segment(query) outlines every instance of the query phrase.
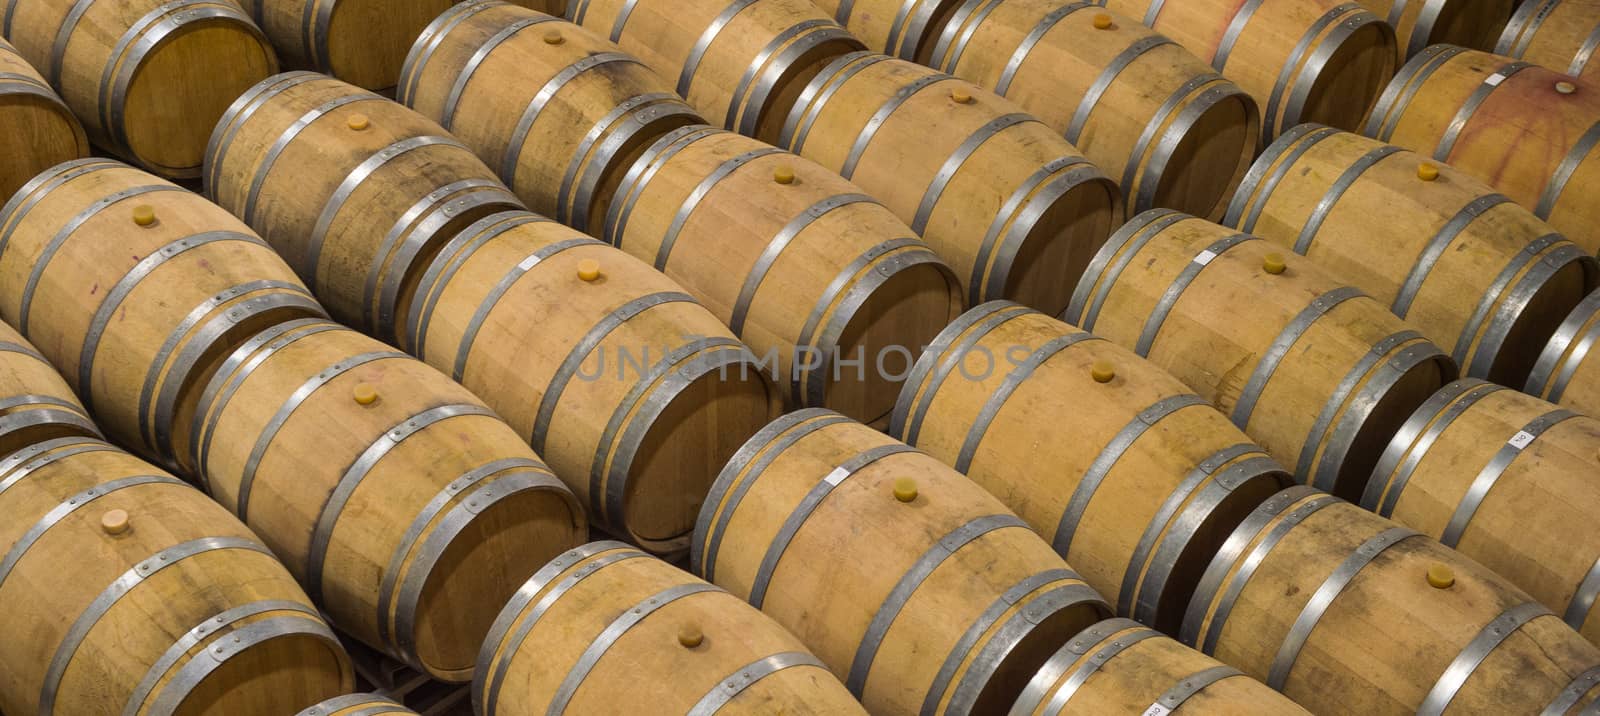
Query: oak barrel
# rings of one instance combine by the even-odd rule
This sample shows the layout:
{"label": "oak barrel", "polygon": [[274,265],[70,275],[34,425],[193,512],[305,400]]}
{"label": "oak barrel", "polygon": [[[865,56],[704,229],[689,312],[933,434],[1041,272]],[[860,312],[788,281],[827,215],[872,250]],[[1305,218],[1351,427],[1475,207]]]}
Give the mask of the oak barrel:
{"label": "oak barrel", "polygon": [[353,694],[332,698],[302,711],[296,716],[380,716],[413,715],[417,713],[379,694]]}
{"label": "oak barrel", "polygon": [[1442,44],[1430,48],[1413,58],[1390,84],[1365,124],[1363,134],[1431,156],[1487,183],[1528,208],[1590,252],[1600,251],[1600,204],[1594,200],[1600,188],[1600,86],[1525,62]]}
{"label": "oak barrel", "polygon": [[675,91],[705,116],[726,129],[773,142],[796,95],[824,64],[840,55],[865,49],[865,45],[807,0],[574,0],[567,16],[600,37],[606,37],[674,83]]}
{"label": "oak barrel", "polygon": [[455,3],[450,0],[237,0],[272,42],[285,66],[322,72],[362,88],[385,91],[394,88],[407,52],[416,38],[431,21]]}
{"label": "oak barrel", "polygon": [[266,79],[240,97],[214,130],[205,161],[208,195],[256,229],[308,283],[336,319],[387,339],[394,338],[411,299],[417,277],[442,245],[480,217],[523,206],[472,151],[432,121],[392,101],[337,80],[309,72],[290,72]]}
{"label": "oak barrel", "polygon": [[956,275],[915,234],[882,205],[824,167],[761,142],[709,126],[693,125],[672,131],[648,147],[622,181],[598,235],[674,279],[721,318],[779,377],[780,389],[791,407],[828,407],[869,423],[888,415],[913,354],[964,308]]}
{"label": "oak barrel", "polygon": [[1398,44],[1393,28],[1380,16],[1351,1],[1321,0],[1103,0],[1107,9],[1141,21],[1184,46],[1254,96],[1263,112],[1263,137],[1269,141],[1300,123],[1316,122],[1354,131],[1394,73],[1398,60]]}
{"label": "oak barrel", "polygon": [[1466,374],[1510,385],[1522,385],[1558,324],[1600,281],[1600,264],[1526,209],[1468,175],[1401,148],[1323,126],[1307,124],[1287,132],[1259,159],[1230,205],[1225,223],[1293,250],[1363,290],[1447,348]]}
{"label": "oak barrel", "polygon": [[0,462],[0,547],[0,608],[7,614],[0,631],[0,707],[10,714],[237,714],[243,716],[282,716],[354,688],[350,660],[299,585],[249,529],[194,488],[103,441],[86,437],[65,437],[39,443]]}
{"label": "oak barrel", "polygon": [[1309,712],[1234,668],[1226,666],[1130,619],[1116,618],[1099,623],[1082,632],[1056,652],[1037,673],[1010,712],[1010,716],[1066,716],[1070,714],[1222,715],[1235,716],[1309,716]]}
{"label": "oak barrel", "polygon": [[[1567,74],[1593,78],[1600,70],[1600,62],[1592,62],[1597,49],[1600,49],[1600,0],[1530,0],[1521,4],[1492,48],[1496,54],[1535,63]],[[1487,45],[1462,42],[1453,42],[1458,45],[1488,49]]]}
{"label": "oak barrel", "polygon": [[1057,0],[965,0],[939,35],[927,64],[997,92],[1042,120],[1121,184],[1130,216],[1158,206],[1219,219],[1229,196],[1245,174],[1260,143],[1261,119],[1255,99],[1182,47],[1133,20],[1109,13],[1092,1],[1064,3]]}
{"label": "oak barrel", "polygon": [[1600,361],[1589,361],[1593,346],[1600,337],[1600,290],[1589,295],[1570,313],[1544,348],[1524,389],[1528,393],[1560,405],[1593,415],[1600,414]]}
{"label": "oak barrel", "polygon": [[171,465],[173,427],[186,418],[204,383],[233,346],[267,327],[296,318],[324,315],[323,310],[281,258],[242,222],[191,192],[110,159],[86,159],[63,163],[34,178],[0,210],[0,315],[33,343],[58,369],[114,439]]}
{"label": "oak barrel", "polygon": [[278,69],[276,56],[266,37],[234,0],[5,0],[0,6],[0,31],[64,98],[96,144],[165,178],[199,177],[203,149],[212,127],[237,95]]}
{"label": "oak barrel", "polygon": [[825,716],[867,714],[819,660],[778,624],[729,593],[620,542],[591,542],[559,556],[533,576],[502,611],[480,653],[472,690],[474,709],[482,716],[515,716],[523,714],[628,713]]}
{"label": "oak barrel", "polygon": [[1600,473],[1595,464],[1600,451],[1600,421],[1503,387],[1472,378],[1451,383],[1421,407],[1389,445],[1362,499],[1361,505],[1436,539],[1489,567],[1535,597],[1592,641],[1600,641],[1600,618],[1591,619],[1600,590],[1600,532],[1588,516],[1600,509]]}
{"label": "oak barrel", "polygon": [[482,219],[444,246],[421,280],[407,317],[408,350],[482,396],[540,454],[586,503],[593,522],[658,554],[683,553],[700,506],[719,470],[743,443],[776,415],[782,403],[767,381],[767,370],[719,321],[676,284],[630,255],[547,219],[525,212],[505,212]]}
{"label": "oak barrel", "polygon": [[1452,44],[1484,49],[1492,47],[1520,0],[1360,0],[1360,4],[1385,19],[1396,31],[1402,60],[1436,44]]}
{"label": "oak barrel", "polygon": [[705,121],[654,71],[604,38],[560,19],[495,0],[467,0],[441,15],[420,36],[406,59],[396,98],[437,122],[473,149],[532,210],[591,233],[620,181],[639,153],[668,130]]}
{"label": "oak barrel", "polygon": [[1255,237],[1169,210],[1154,210],[1134,219],[1109,242],[1079,285],[1064,320],[1130,348],[1187,383],[1293,471],[1300,481],[1356,499],[1390,438],[1421,403],[1458,374],[1455,364],[1444,352],[1373,299],[1333,277],[1312,262]]}
{"label": "oak barrel", "polygon": [[43,355],[7,324],[0,323],[0,458],[47,440],[72,436],[101,438],[101,433],[86,410],[62,377]]}
{"label": "oak barrel", "polygon": [[544,562],[588,537],[579,502],[509,427],[471,394],[431,368],[358,333],[326,321],[302,319],[270,327],[229,354],[206,386],[184,436],[185,454],[208,491],[261,535],[344,631],[435,678],[461,682],[470,679],[474,656],[499,606]]}
{"label": "oak barrel", "polygon": [[926,62],[934,42],[962,0],[811,0],[823,11],[864,41],[869,48],[907,61]]}
{"label": "oak barrel", "polygon": [[1057,647],[1079,631],[1109,615],[1110,608],[1026,524],[971,481],[935,459],[836,413],[810,408],[780,418],[750,440],[724,469],[701,513],[690,554],[693,571],[749,601],[799,636],[873,713],[988,714],[1005,710]]}
{"label": "oak barrel", "polygon": [[1484,567],[1418,533],[1307,486],[1295,486],[1269,500],[1237,530],[1207,570],[1182,628],[1180,640],[1272,686],[1314,713],[1381,714],[1576,714],[1579,702],[1591,711],[1600,690],[1600,651],[1562,623],[1561,619]]}
{"label": "oak barrel", "polygon": [[992,302],[969,311],[938,336],[914,368],[891,418],[889,433],[961,471],[1021,516],[1100,593],[1114,598],[1117,613],[1175,631],[1205,563],[1249,512],[1291,481],[1290,476],[1221,414],[1174,378],[1121,347],[1014,303]]}
{"label": "oak barrel", "polygon": [[0,136],[0,155],[8,159],[0,165],[0,197],[8,198],[37,174],[62,162],[87,156],[91,150],[83,127],[64,102],[37,71],[4,40],[0,38],[0,123],[7,128]]}
{"label": "oak barrel", "polygon": [[999,299],[1013,300],[1053,313],[1066,305],[1070,286],[1123,217],[1118,187],[1051,128],[1010,102],[967,81],[881,54],[858,52],[833,60],[808,84],[786,119],[778,145],[841,174],[881,200],[949,262],[972,304]]}

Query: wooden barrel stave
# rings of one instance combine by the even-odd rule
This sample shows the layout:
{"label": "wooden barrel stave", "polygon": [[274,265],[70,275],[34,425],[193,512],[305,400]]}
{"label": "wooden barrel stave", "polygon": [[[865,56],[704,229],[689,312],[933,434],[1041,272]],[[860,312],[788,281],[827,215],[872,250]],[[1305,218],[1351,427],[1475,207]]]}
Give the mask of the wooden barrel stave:
{"label": "wooden barrel stave", "polygon": [[866,714],[844,688],[799,641],[766,616],[726,592],[619,542],[594,542],[561,555],[532,578],[502,612],[481,651],[472,693],[474,706],[484,716],[535,713],[623,712],[839,715]]}
{"label": "wooden barrel stave", "polygon": [[[1540,713],[1547,705],[1571,697],[1563,713],[1579,702],[1595,703],[1598,686],[1588,675],[1600,662],[1600,652],[1526,595],[1476,563],[1415,532],[1308,487],[1296,485],[1268,501],[1239,528],[1208,569],[1182,629],[1180,640],[1271,685],[1313,712],[1356,713]],[[1562,694],[1571,683],[1576,694]]]}
{"label": "wooden barrel stave", "polygon": [[0,599],[14,625],[29,625],[0,642],[0,704],[13,713],[101,713],[107,710],[152,713],[195,713],[282,714],[348,690],[354,686],[350,661],[299,585],[245,526],[186,484],[98,439],[67,436],[35,445],[0,462],[0,502],[7,516],[0,539],[9,549],[0,564]]}
{"label": "wooden barrel stave", "polygon": [[187,452],[216,498],[258,532],[347,632],[436,678],[461,681],[470,677],[472,657],[496,607],[544,560],[586,538],[585,520],[576,498],[543,465],[520,438],[467,391],[421,363],[350,330],[323,321],[300,320],[274,327],[236,350],[209,383],[190,430]]}
{"label": "wooden barrel stave", "polygon": [[1421,52],[1428,47],[1439,43],[1489,49],[1500,35],[1520,0],[1359,0],[1367,9],[1384,18],[1396,31],[1402,61]]}
{"label": "wooden barrel stave", "polygon": [[780,418],[747,443],[724,471],[702,511],[690,555],[692,570],[750,601],[797,634],[872,712],[995,713],[1013,702],[1028,679],[1062,641],[1109,613],[1109,607],[1017,517],[964,477],[927,456],[834,412],[812,408]]}
{"label": "wooden barrel stave", "polygon": [[417,713],[375,692],[370,694],[353,694],[332,698],[302,711],[296,716],[386,716],[412,714]]}
{"label": "wooden barrel stave", "polygon": [[1476,379],[1454,382],[1421,407],[1387,449],[1361,501],[1365,507],[1436,538],[1489,567],[1533,595],[1592,641],[1600,640],[1600,619],[1590,619],[1600,587],[1600,535],[1587,535],[1584,516],[1600,505],[1600,494],[1591,488],[1594,457],[1600,453],[1600,422],[1529,396]]}
{"label": "wooden barrel stave", "polygon": [[914,64],[873,53],[846,54],[830,63],[809,83],[786,119],[779,145],[842,175],[880,199],[952,265],[971,304],[1004,298],[1055,313],[1067,303],[1067,288],[1122,217],[1120,194],[1114,183],[1050,128],[1006,100],[968,82]]}
{"label": "wooden barrel stave", "polygon": [[[1016,511],[1099,592],[1114,598],[1118,612],[1175,631],[1206,561],[1250,511],[1291,481],[1288,474],[1221,415],[1176,380],[1122,348],[1017,305],[995,301],[970,311],[937,338],[911,375],[891,421],[890,434],[954,466]],[[1102,364],[1115,370],[1110,382],[1101,383],[1091,374]],[[1060,468],[1041,474],[1017,461],[1023,454],[1028,465],[1046,463]],[[1074,396],[1073,410],[1061,410],[1062,395]]]}
{"label": "wooden barrel stave", "polygon": [[[1596,21],[1600,5],[1592,0],[1531,0],[1520,5],[1492,48],[1495,54],[1528,61],[1575,76],[1592,77],[1600,68],[1600,63],[1593,62],[1596,50],[1600,48],[1600,21]],[[1454,44],[1488,50],[1490,46],[1484,43],[1450,42]]]}
{"label": "wooden barrel stave", "polygon": [[0,323],[0,459],[31,446],[54,439],[69,437],[102,437],[98,427],[62,377],[42,354],[7,324]]}
{"label": "wooden barrel stave", "polygon": [[[1304,482],[1358,498],[1383,448],[1416,407],[1458,374],[1454,362],[1437,347],[1374,301],[1295,254],[1280,255],[1265,241],[1171,211],[1156,210],[1137,217],[1107,244],[1079,285],[1064,320],[1130,348],[1170,372],[1213,403]],[[1218,312],[1256,319],[1216,322]]]}
{"label": "wooden barrel stave", "polygon": [[438,248],[466,226],[491,213],[523,207],[472,152],[436,124],[384,98],[322,75],[300,71],[270,77],[239,98],[214,132],[206,162],[209,195],[258,230],[308,282],[338,320],[404,343],[400,331],[416,279]]}
{"label": "wooden barrel stave", "polygon": [[1567,241],[1530,212],[1467,175],[1396,147],[1317,125],[1303,125],[1282,136],[1255,165],[1230,207],[1225,223],[1292,249],[1359,287],[1443,346],[1453,346],[1452,356],[1467,374],[1515,386],[1525,382],[1538,357],[1538,353],[1562,320],[1600,280],[1600,269],[1586,251]]}
{"label": "wooden barrel stave", "polygon": [[1600,378],[1590,366],[1600,366],[1600,361],[1591,363],[1587,360],[1595,342],[1600,339],[1600,291],[1589,295],[1566,318],[1543,350],[1524,389],[1527,393],[1560,405],[1571,407],[1590,414],[1600,413]]}
{"label": "wooden barrel stave", "polygon": [[412,43],[425,26],[453,4],[453,0],[408,0],[401,2],[378,0],[237,0],[272,42],[287,67],[317,71],[369,90],[390,91],[395,87],[401,66]]}
{"label": "wooden barrel stave", "polygon": [[704,121],[658,74],[604,39],[568,22],[496,0],[468,0],[443,14],[419,37],[404,65],[397,99],[439,123],[473,149],[531,209],[584,231],[593,231],[611,195],[636,156],[663,133],[680,126]]}
{"label": "wooden barrel stave", "polygon": [[1363,134],[1429,155],[1487,183],[1534,212],[1590,252],[1600,251],[1600,211],[1590,199],[1600,182],[1600,87],[1529,63],[1453,46],[1432,46],[1408,62],[1385,91],[1364,125]]}
{"label": "wooden barrel stave", "polygon": [[1063,3],[1052,0],[967,0],[956,11],[940,35],[927,64],[966,79],[1008,98],[1047,123],[1111,176],[1120,179],[1130,217],[1159,205],[1217,219],[1226,206],[1227,197],[1241,180],[1260,141],[1260,115],[1254,99],[1180,46],[1130,19],[1106,13],[1094,1]]}
{"label": "wooden barrel stave", "polygon": [[[34,179],[5,206],[0,231],[0,314],[46,354],[116,439],[164,460],[173,460],[172,429],[186,418],[200,387],[234,344],[279,321],[324,313],[281,259],[247,227],[221,209],[172,184],[111,160],[87,159],[62,164]],[[153,209],[146,226],[136,214]]]}
{"label": "wooden barrel stave", "polygon": [[63,101],[38,72],[5,39],[0,39],[0,120],[8,129],[0,138],[0,155],[9,158],[0,168],[0,197],[9,197],[36,175],[57,164],[89,155],[90,147],[82,125]]}

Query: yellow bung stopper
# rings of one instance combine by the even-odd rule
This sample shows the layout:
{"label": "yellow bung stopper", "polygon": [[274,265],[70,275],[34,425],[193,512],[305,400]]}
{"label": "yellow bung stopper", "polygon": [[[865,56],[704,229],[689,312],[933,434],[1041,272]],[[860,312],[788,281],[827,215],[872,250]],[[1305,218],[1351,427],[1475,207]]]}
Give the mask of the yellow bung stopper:
{"label": "yellow bung stopper", "polygon": [[1107,361],[1096,361],[1091,368],[1091,377],[1097,382],[1102,384],[1111,382],[1115,378],[1116,374],[1114,365]]}
{"label": "yellow bung stopper", "polygon": [[1455,581],[1455,576],[1452,570],[1447,566],[1443,564],[1433,564],[1428,568],[1426,577],[1429,585],[1437,589],[1447,589],[1454,585]]}
{"label": "yellow bung stopper", "polygon": [[1283,255],[1278,253],[1269,253],[1263,259],[1263,270],[1267,273],[1277,275],[1284,273],[1286,269],[1285,259]]}
{"label": "yellow bung stopper", "polygon": [[365,131],[370,125],[370,119],[366,114],[356,113],[349,116],[347,120],[347,125],[349,129],[356,131]]}
{"label": "yellow bung stopper", "polygon": [[1113,19],[1110,14],[1101,13],[1094,16],[1093,21],[1093,26],[1097,29],[1104,30],[1112,28],[1114,24]]}
{"label": "yellow bung stopper", "polygon": [[953,101],[959,104],[971,104],[974,100],[973,96],[966,90],[960,87],[951,90],[950,96]]}
{"label": "yellow bung stopper", "polygon": [[585,282],[591,282],[597,280],[601,274],[601,268],[598,261],[591,259],[584,259],[578,263],[578,277]]}
{"label": "yellow bung stopper", "polygon": [[701,629],[697,626],[693,624],[684,624],[680,629],[677,636],[678,642],[683,647],[691,649],[699,647],[704,642],[704,635]]}
{"label": "yellow bung stopper", "polygon": [[1556,83],[1555,88],[1557,92],[1563,95],[1570,95],[1576,93],[1578,88],[1574,83],[1567,81],[1560,81]]}
{"label": "yellow bung stopper", "polygon": [[788,166],[781,166],[774,171],[774,181],[781,185],[790,185],[795,181],[796,177],[792,168]]}
{"label": "yellow bung stopper", "polygon": [[358,383],[353,390],[353,399],[359,404],[364,406],[373,404],[378,398],[378,392],[373,385],[366,383]]}
{"label": "yellow bung stopper", "polygon": [[908,503],[914,501],[919,495],[917,483],[914,479],[907,477],[900,477],[895,480],[893,487],[893,492],[896,499],[901,502]]}
{"label": "yellow bung stopper", "polygon": [[1423,181],[1430,182],[1435,181],[1440,175],[1439,169],[1436,165],[1425,163],[1418,166],[1417,172],[1418,178]]}
{"label": "yellow bung stopper", "polygon": [[558,30],[550,30],[544,34],[543,39],[545,43],[552,45],[559,45],[565,42],[563,34]]}
{"label": "yellow bung stopper", "polygon": [[119,509],[113,509],[104,513],[101,518],[101,526],[105,533],[112,535],[119,535],[125,533],[129,528],[129,515],[126,511]]}
{"label": "yellow bung stopper", "polygon": [[147,227],[153,225],[156,221],[156,213],[153,206],[144,204],[133,207],[132,213],[132,217],[135,224],[142,227]]}

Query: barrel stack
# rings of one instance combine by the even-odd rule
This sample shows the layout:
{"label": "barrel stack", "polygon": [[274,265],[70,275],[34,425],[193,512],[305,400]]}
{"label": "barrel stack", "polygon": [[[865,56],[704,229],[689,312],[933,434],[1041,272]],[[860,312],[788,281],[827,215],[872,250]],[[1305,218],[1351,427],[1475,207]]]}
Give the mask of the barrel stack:
{"label": "barrel stack", "polygon": [[1396,31],[1402,61],[1421,52],[1429,46],[1440,44],[1458,45],[1487,50],[1494,46],[1513,11],[1524,12],[1529,3],[1522,3],[1523,8],[1518,8],[1519,0],[1360,0],[1364,7],[1385,19]]}
{"label": "barrel stack", "polygon": [[453,4],[454,0],[408,0],[401,2],[386,0],[237,0],[274,46],[285,68],[317,71],[363,88],[391,93],[396,85],[402,63],[413,41],[426,25]]}
{"label": "barrel stack", "polygon": [[[1600,68],[1600,63],[1593,62],[1595,51],[1600,48],[1600,4],[1590,0],[1531,0],[1520,5],[1492,48],[1494,54],[1535,63],[1559,72],[1592,79]],[[1446,42],[1478,49],[1492,49],[1481,44],[1462,42]]]}

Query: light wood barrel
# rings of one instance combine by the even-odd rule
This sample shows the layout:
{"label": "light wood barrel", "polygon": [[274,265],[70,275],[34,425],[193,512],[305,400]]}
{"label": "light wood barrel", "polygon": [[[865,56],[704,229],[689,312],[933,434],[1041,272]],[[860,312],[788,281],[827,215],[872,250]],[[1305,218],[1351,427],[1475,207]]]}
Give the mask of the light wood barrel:
{"label": "light wood barrel", "polygon": [[0,123],[8,129],[0,135],[0,155],[8,159],[0,165],[0,197],[9,197],[40,172],[65,161],[88,156],[90,149],[83,127],[64,102],[37,71],[4,40],[0,38]]}
{"label": "light wood barrel", "polygon": [[1468,378],[1452,383],[1422,406],[1390,444],[1362,498],[1362,506],[1437,539],[1490,568],[1533,595],[1592,641],[1600,641],[1600,618],[1591,619],[1600,590],[1600,534],[1588,517],[1600,509],[1600,473],[1595,464],[1600,451],[1600,422],[1504,387]]}
{"label": "light wood barrel", "polygon": [[1070,286],[1122,218],[1120,193],[1113,182],[1047,125],[1005,99],[964,80],[884,55],[863,52],[845,55],[830,63],[808,84],[785,123],[779,145],[835,171],[880,199],[949,262],[966,290],[970,305],[997,299],[1013,300],[1053,313],[1066,306]]}
{"label": "light wood barrel", "polygon": [[172,464],[172,429],[186,418],[211,372],[235,345],[267,327],[295,318],[323,315],[323,311],[283,260],[262,240],[226,211],[171,183],[111,160],[86,159],[61,164],[30,181],[0,212],[0,314],[49,358],[109,433],[120,442]]}
{"label": "light wood barrel", "polygon": [[378,694],[351,694],[330,699],[300,712],[297,716],[370,716],[413,715],[417,713]]}
{"label": "light wood barrel", "polygon": [[1363,134],[1431,156],[1485,182],[1527,207],[1590,252],[1600,251],[1600,204],[1593,200],[1600,189],[1600,86],[1531,64],[1476,51],[1443,45],[1431,47],[1411,60],[1388,87],[1366,123]]}
{"label": "light wood barrel", "polygon": [[1141,21],[1178,42],[1254,96],[1263,111],[1263,137],[1269,141],[1300,123],[1316,122],[1351,130],[1357,128],[1395,71],[1399,47],[1393,28],[1380,16],[1351,1],[1320,0],[1104,0],[1106,8]]}
{"label": "light wood barrel", "polygon": [[1600,264],[1525,208],[1468,175],[1401,148],[1323,126],[1307,124],[1285,133],[1258,161],[1231,203],[1225,222],[1304,255],[1388,305],[1392,312],[1412,323],[1451,354],[1466,374],[1510,385],[1522,385],[1559,322],[1600,282]]}
{"label": "light wood barrel", "polygon": [[[1519,7],[1493,47],[1495,54],[1528,61],[1572,75],[1592,78],[1600,74],[1600,62],[1592,62],[1596,51],[1600,49],[1600,0],[1529,0]],[[1488,49],[1487,45],[1462,42],[1452,42],[1458,45]]]}
{"label": "light wood barrel", "polygon": [[408,350],[479,394],[516,429],[584,501],[594,522],[659,554],[683,553],[700,507],[719,470],[741,445],[776,415],[782,403],[764,376],[773,367],[760,364],[710,312],[663,275],[625,253],[554,222],[526,212],[506,212],[482,219],[447,244],[419,282],[418,297],[407,316]]}
{"label": "light wood barrel", "polygon": [[1264,500],[1292,482],[1290,476],[1223,416],[1179,381],[1125,349],[1014,303],[990,302],[968,312],[940,334],[912,371],[891,420],[889,434],[951,465],[1017,512],[1100,593],[1114,598],[1118,613],[1175,632],[1205,564],[1235,527]]}
{"label": "light wood barrel", "polygon": [[476,155],[435,123],[387,99],[326,76],[308,72],[291,72],[268,78],[240,97],[215,129],[206,157],[207,194],[255,228],[294,267],[338,320],[385,338],[396,339],[419,275],[435,252],[459,231],[484,216],[523,206]]}
{"label": "light wood barrel", "polygon": [[402,64],[414,40],[431,21],[455,3],[450,0],[237,0],[270,39],[285,66],[318,71],[365,89],[388,90],[395,88]]}
{"label": "light wood barrel", "polygon": [[265,35],[233,0],[45,0],[3,0],[0,31],[58,91],[84,125],[94,143],[157,174],[169,178],[197,178],[207,135],[228,106],[245,89],[277,71],[277,59]]}
{"label": "light wood barrel", "polygon": [[1524,389],[1528,393],[1554,403],[1592,415],[1600,415],[1600,361],[1588,361],[1595,342],[1600,341],[1600,290],[1584,299],[1563,322],[1542,352]]}
{"label": "light wood barrel", "polygon": [[1357,499],[1386,444],[1415,409],[1458,373],[1455,364],[1443,351],[1376,301],[1335,278],[1311,262],[1260,239],[1172,211],[1156,210],[1137,217],[1111,240],[1077,288],[1072,306],[1062,319],[1128,347],[1179,378],[1222,411],[1305,483]]}
{"label": "light wood barrel", "polygon": [[823,11],[864,41],[869,48],[907,61],[926,62],[940,32],[961,4],[961,0],[811,0]]}
{"label": "light wood barrel", "polygon": [[704,116],[732,131],[775,142],[789,107],[805,85],[830,59],[866,48],[864,44],[807,0],[574,0],[568,14],[571,19],[597,35],[607,37],[675,83],[675,90]]}
{"label": "light wood barrel", "polygon": [[915,234],[882,205],[822,166],[751,138],[703,125],[691,125],[664,135],[643,153],[620,185],[598,235],[676,280],[714,312],[781,377],[780,388],[791,407],[828,407],[869,423],[889,414],[913,351],[924,345],[964,308],[956,275]]}
{"label": "light wood barrel", "polygon": [[1130,19],[1109,13],[1092,1],[1063,3],[1058,0],[968,0],[960,5],[938,38],[927,64],[989,88],[1032,113],[1083,151],[1088,158],[1121,183],[1130,216],[1155,207],[1173,208],[1203,217],[1220,218],[1230,194],[1243,177],[1260,143],[1261,119],[1255,100],[1181,46]]}
{"label": "light wood barrel", "polygon": [[1109,606],[1019,518],[967,478],[925,454],[833,412],[811,408],[782,417],[749,441],[722,472],[701,514],[690,555],[694,572],[750,601],[800,637],[872,713],[989,714],[1005,710],[1060,643],[1110,614]]}
{"label": "light wood barrel", "polygon": [[584,541],[588,535],[580,504],[514,432],[472,395],[431,368],[358,333],[329,322],[309,319],[286,322],[262,332],[228,356],[205,389],[186,434],[187,453],[210,493],[261,535],[344,631],[440,680],[469,680],[474,656],[499,606],[548,558]]}
{"label": "light wood barrel", "polygon": [[10,326],[0,322],[0,458],[39,443],[58,438],[75,436],[101,438],[101,432],[66,382],[45,357]]}
{"label": "light wood barrel", "polygon": [[722,715],[865,716],[866,712],[813,654],[783,627],[730,593],[619,542],[591,542],[560,556],[541,569],[503,609],[480,653],[472,690],[474,710],[482,716],[514,716],[523,714],[606,713]]}
{"label": "light wood barrel", "polygon": [[1562,623],[1561,619],[1484,567],[1422,535],[1308,486],[1295,486],[1268,501],[1237,530],[1207,570],[1179,637],[1184,643],[1260,679],[1314,713],[1373,714],[1575,714],[1593,709],[1600,690],[1600,650]]}
{"label": "light wood barrel", "polygon": [[355,687],[350,660],[299,585],[249,529],[197,490],[101,440],[66,436],[41,443],[0,461],[0,544],[7,548],[0,562],[0,607],[6,613],[6,636],[0,642],[0,707],[13,714],[238,714],[248,716],[282,716]]}
{"label": "light wood barrel", "polygon": [[604,38],[560,19],[495,0],[467,0],[441,15],[423,32],[407,58],[396,94],[399,100],[437,122],[472,148],[532,210],[591,233],[637,154],[668,130],[705,121],[654,71]]}
{"label": "light wood barrel", "polygon": [[1431,45],[1448,44],[1487,49],[1493,46],[1520,0],[1359,0],[1361,5],[1385,19],[1395,29],[1402,59],[1419,53]]}
{"label": "light wood barrel", "polygon": [[1135,621],[1120,618],[1107,620],[1085,630],[1056,652],[1034,677],[1010,712],[1010,716],[1066,716],[1070,714],[1227,714],[1233,716],[1309,716],[1309,712],[1236,669],[1197,652]]}

